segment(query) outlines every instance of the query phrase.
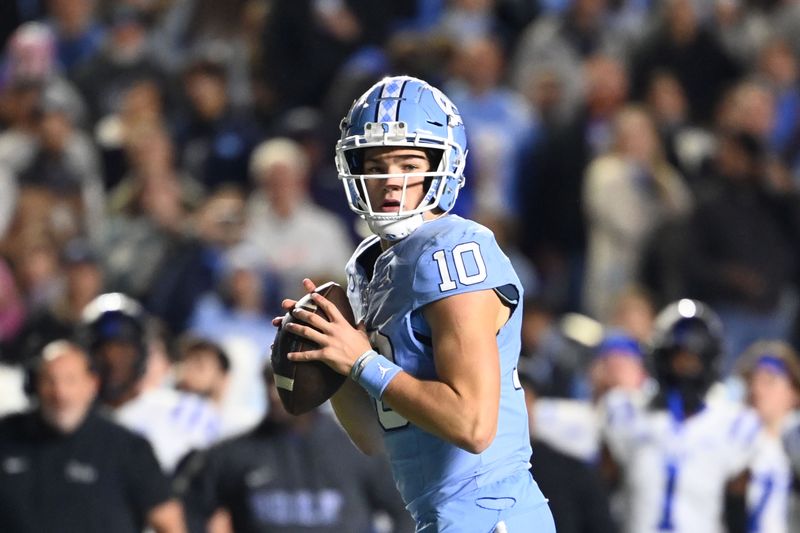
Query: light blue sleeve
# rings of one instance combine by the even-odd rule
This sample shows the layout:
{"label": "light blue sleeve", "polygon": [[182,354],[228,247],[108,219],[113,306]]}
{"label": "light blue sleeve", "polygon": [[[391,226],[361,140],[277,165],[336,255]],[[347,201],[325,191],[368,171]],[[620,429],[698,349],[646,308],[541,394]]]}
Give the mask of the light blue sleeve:
{"label": "light blue sleeve", "polygon": [[513,285],[517,298],[521,297],[522,291],[521,285],[509,260],[500,248],[491,232],[487,229],[475,223],[468,223],[451,227],[448,231],[437,234],[422,245],[413,273],[412,290],[416,309],[444,297],[468,292],[493,289],[506,286]]}

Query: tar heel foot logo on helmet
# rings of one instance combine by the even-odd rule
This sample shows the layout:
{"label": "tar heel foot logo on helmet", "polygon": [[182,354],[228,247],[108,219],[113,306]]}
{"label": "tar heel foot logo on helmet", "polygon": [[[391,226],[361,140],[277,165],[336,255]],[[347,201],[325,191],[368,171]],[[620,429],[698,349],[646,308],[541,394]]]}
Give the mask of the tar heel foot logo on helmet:
{"label": "tar heel foot logo on helmet", "polygon": [[[374,85],[355,101],[340,125],[341,136],[336,146],[336,164],[339,178],[343,183],[350,209],[366,220],[372,232],[386,240],[393,241],[406,237],[423,223],[423,214],[430,211],[445,213],[451,210],[464,183],[463,173],[467,154],[467,141],[463,121],[456,107],[441,91],[422,80],[406,76],[386,77]],[[428,171],[403,174],[366,174],[363,163],[365,149],[387,147],[422,149],[436,155],[437,165]],[[367,191],[367,181],[376,179],[400,179],[402,203],[398,211],[382,212],[379,206],[372,206]],[[404,205],[410,178],[425,178],[426,191],[418,205]]]}

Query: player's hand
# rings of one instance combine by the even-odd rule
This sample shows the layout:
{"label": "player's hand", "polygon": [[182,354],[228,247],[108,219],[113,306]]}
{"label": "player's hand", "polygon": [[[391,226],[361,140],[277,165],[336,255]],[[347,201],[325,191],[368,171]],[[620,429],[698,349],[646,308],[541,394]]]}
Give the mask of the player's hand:
{"label": "player's hand", "polygon": [[292,313],[295,317],[309,325],[307,326],[297,323],[292,323],[287,325],[291,332],[306,338],[321,346],[316,350],[289,353],[288,358],[293,361],[307,361],[318,360],[327,364],[337,372],[344,375],[348,375],[357,358],[371,348],[363,323],[359,324],[359,328],[354,328],[343,316],[334,304],[319,294],[313,293],[311,297],[316,305],[320,307],[329,320],[325,318],[301,308],[294,309]]}
{"label": "player's hand", "polygon": [[[297,300],[289,299],[284,299],[281,303],[281,308],[288,312],[292,310],[297,302]],[[304,288],[308,293],[312,293],[316,288],[314,282],[307,278],[304,278],[303,283]],[[278,328],[282,328],[282,323],[285,315],[281,315],[272,319],[272,325]]]}

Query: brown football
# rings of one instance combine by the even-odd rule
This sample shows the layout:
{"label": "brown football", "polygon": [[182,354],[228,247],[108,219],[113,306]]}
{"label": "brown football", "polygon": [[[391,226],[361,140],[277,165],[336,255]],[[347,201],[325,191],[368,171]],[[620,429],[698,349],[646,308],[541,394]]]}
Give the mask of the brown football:
{"label": "brown football", "polygon": [[[336,372],[329,366],[319,361],[295,362],[288,359],[287,354],[291,352],[299,352],[318,349],[319,345],[288,331],[284,326],[278,329],[272,348],[271,360],[276,386],[283,406],[290,414],[297,415],[305,413],[325,402],[340,388],[346,377]],[[355,326],[355,319],[345,291],[342,287],[334,282],[329,282],[317,287],[316,291],[334,304],[351,325]],[[301,307],[327,319],[326,315],[316,305],[311,299],[309,294],[297,301],[295,307]],[[288,312],[283,321],[283,325],[290,323],[303,323]]]}

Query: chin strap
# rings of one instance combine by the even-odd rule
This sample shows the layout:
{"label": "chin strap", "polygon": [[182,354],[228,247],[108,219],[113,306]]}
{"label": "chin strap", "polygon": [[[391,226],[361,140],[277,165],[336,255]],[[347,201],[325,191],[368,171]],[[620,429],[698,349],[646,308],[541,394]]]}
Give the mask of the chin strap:
{"label": "chin strap", "polygon": [[377,235],[382,239],[394,242],[402,239],[406,237],[419,227],[421,226],[424,221],[422,214],[416,214],[401,219],[385,220],[366,219],[368,226],[373,233]]}

